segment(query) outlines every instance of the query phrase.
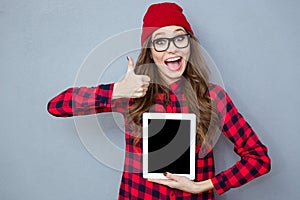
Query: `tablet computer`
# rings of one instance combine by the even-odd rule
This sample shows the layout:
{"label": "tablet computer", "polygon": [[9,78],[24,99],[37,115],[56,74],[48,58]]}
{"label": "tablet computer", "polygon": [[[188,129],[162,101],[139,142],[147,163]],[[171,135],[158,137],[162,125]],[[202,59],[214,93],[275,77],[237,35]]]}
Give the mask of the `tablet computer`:
{"label": "tablet computer", "polygon": [[196,115],[189,113],[144,113],[143,116],[143,178],[166,179],[163,172],[169,172],[177,175],[181,175],[193,180],[195,179],[195,150],[196,128]]}

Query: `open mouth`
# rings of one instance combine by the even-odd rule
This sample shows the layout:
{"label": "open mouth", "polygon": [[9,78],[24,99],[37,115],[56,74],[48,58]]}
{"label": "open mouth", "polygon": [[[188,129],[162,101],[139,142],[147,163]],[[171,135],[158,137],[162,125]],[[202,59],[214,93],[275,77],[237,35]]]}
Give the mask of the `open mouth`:
{"label": "open mouth", "polygon": [[182,57],[173,57],[168,59],[164,62],[169,70],[176,71],[180,69],[182,62]]}

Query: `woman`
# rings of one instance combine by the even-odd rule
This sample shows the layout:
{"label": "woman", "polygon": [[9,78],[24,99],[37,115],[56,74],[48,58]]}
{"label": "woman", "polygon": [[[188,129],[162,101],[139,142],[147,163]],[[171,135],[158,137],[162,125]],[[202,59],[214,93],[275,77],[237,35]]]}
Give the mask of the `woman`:
{"label": "woman", "polygon": [[[124,79],[118,83],[102,84],[93,88],[80,87],[70,88],[52,99],[48,105],[48,110],[53,116],[66,117],[116,111],[121,112],[124,116],[125,122],[126,152],[124,169],[119,194],[119,199],[214,199],[214,190],[221,194],[232,188],[238,187],[270,171],[270,159],[267,153],[267,148],[261,143],[256,134],[237,110],[227,93],[219,86],[209,83],[208,70],[200,54],[199,45],[190,25],[182,12],[182,8],[174,3],[161,3],[151,5],[144,16],[141,40],[142,48],[135,67],[132,59],[128,57],[128,70]],[[197,128],[196,177],[194,181],[168,173],[164,173],[168,180],[147,180],[142,177],[141,132],[142,113],[149,112],[166,112],[195,113],[197,117]],[[235,151],[242,159],[228,169],[216,175],[214,169],[213,150],[208,148],[208,153],[203,156],[199,156],[200,147],[209,147],[210,139],[219,130],[233,142]]]}

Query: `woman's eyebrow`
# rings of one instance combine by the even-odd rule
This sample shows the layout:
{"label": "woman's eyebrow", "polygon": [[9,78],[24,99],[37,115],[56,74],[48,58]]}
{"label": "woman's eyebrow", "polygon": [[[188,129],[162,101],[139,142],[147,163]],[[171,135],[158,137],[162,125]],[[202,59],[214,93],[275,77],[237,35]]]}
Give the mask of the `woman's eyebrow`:
{"label": "woman's eyebrow", "polygon": [[180,28],[173,31],[174,32],[179,32],[180,31],[185,32],[185,30]]}
{"label": "woman's eyebrow", "polygon": [[[160,35],[164,35],[167,33],[163,32],[159,32],[155,34],[154,34],[153,38],[155,38]],[[173,30],[174,34],[176,32],[181,32],[179,31],[185,32],[185,30],[180,28]]]}

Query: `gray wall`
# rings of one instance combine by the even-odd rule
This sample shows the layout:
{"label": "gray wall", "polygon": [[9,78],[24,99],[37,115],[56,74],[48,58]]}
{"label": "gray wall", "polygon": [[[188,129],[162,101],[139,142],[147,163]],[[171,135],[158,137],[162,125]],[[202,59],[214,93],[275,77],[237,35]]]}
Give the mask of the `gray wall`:
{"label": "gray wall", "polygon": [[[120,180],[121,172],[105,165],[97,160],[89,153],[81,142],[73,118],[65,119],[54,118],[47,113],[46,106],[48,100],[61,91],[73,85],[80,67],[93,48],[113,35],[142,26],[140,21],[150,1],[133,0],[127,1],[31,0],[24,1],[8,0],[0,0],[0,109],[2,114],[0,120],[0,199],[11,200],[29,199],[34,200],[75,200],[116,199]],[[300,108],[299,104],[300,68],[300,23],[299,10],[300,2],[296,0],[252,0],[247,1],[229,0],[225,1],[183,0],[178,2],[185,8],[194,30],[220,70],[226,89],[238,108],[268,147],[272,161],[272,172],[238,189],[234,189],[217,198],[221,200],[258,199],[299,199],[299,169],[300,163],[299,154],[299,131],[297,127]],[[232,145],[222,136],[216,147],[217,171],[225,169],[233,164],[237,158],[233,153]],[[108,116],[103,115],[98,117],[111,141],[122,149],[124,145],[122,128],[116,126]],[[127,63],[124,55],[121,63],[111,68],[116,75],[108,77],[107,81],[115,81],[126,71]]]}

